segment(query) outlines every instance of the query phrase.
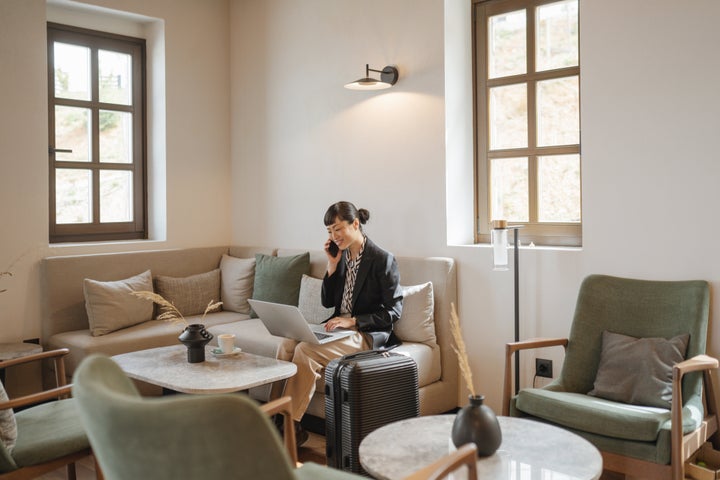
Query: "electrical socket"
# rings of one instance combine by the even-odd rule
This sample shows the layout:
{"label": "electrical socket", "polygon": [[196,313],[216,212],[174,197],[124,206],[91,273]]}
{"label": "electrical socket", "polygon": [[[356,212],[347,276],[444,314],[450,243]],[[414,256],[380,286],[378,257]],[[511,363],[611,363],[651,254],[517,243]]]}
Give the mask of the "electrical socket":
{"label": "electrical socket", "polygon": [[536,368],[535,375],[541,377],[549,378],[553,378],[552,360],[535,358]]}

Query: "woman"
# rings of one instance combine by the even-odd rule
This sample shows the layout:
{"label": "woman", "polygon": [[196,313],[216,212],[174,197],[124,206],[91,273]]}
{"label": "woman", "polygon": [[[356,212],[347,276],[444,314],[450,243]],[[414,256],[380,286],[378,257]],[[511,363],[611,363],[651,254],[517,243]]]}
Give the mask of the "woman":
{"label": "woman", "polygon": [[[351,202],[338,202],[329,207],[324,218],[329,237],[324,246],[328,261],[326,273],[323,280],[321,299],[324,307],[335,307],[334,315],[324,322],[326,331],[342,328],[358,330],[354,335],[321,345],[317,345],[301,342],[296,346],[293,359],[298,369],[297,374],[287,381],[284,395],[291,395],[293,403],[293,418],[299,423],[315,391],[316,382],[325,366],[334,358],[360,351],[394,346],[401,343],[392,332],[393,324],[399,319],[402,309],[402,298],[399,282],[399,271],[393,255],[378,247],[364,234],[362,227],[369,219],[369,212],[364,209],[358,210]],[[301,431],[298,435],[299,444],[308,436]]]}

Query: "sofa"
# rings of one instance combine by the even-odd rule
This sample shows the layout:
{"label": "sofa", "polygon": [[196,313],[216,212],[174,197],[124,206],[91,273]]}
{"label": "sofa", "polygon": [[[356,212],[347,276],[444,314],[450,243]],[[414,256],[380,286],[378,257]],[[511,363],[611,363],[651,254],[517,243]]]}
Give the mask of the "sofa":
{"label": "sofa", "polygon": [[[196,248],[50,257],[43,259],[41,267],[43,307],[41,341],[45,349],[66,348],[70,350],[65,362],[68,379],[83,358],[93,353],[113,355],[150,348],[177,344],[182,325],[157,319],[158,307],[125,292],[118,296],[122,289],[152,289],[179,305],[193,300],[181,288],[192,288],[193,293],[208,287],[216,298],[201,298],[202,306],[212,300],[225,302],[221,310],[203,315],[202,309],[184,317],[188,323],[203,323],[215,337],[223,332],[236,334],[236,344],[247,352],[291,361],[296,341],[270,334],[258,318],[254,318],[246,300],[250,297],[298,305],[308,321],[319,322],[326,318],[327,310],[320,305],[319,290],[326,263],[325,252],[251,246],[219,246]],[[403,342],[395,351],[412,357],[418,365],[420,406],[421,415],[440,414],[456,408],[458,404],[458,362],[451,345],[450,317],[451,303],[457,303],[456,271],[454,259],[435,257],[397,257],[405,297],[403,313],[394,330]],[[251,389],[250,395],[263,402],[280,393],[283,385],[277,384]],[[319,386],[307,413],[324,418],[324,387]],[[139,385],[145,394],[157,394],[160,390],[148,385]],[[50,379],[53,374],[49,365],[44,371],[45,378]],[[113,323],[116,316],[121,323]]]}

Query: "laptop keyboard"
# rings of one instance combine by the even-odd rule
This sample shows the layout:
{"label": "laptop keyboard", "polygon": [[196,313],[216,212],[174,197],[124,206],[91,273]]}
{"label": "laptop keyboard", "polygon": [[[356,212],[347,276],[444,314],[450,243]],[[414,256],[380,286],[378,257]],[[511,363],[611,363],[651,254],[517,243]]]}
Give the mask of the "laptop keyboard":
{"label": "laptop keyboard", "polygon": [[313,332],[318,340],[323,340],[323,339],[331,337],[332,335],[323,333]]}

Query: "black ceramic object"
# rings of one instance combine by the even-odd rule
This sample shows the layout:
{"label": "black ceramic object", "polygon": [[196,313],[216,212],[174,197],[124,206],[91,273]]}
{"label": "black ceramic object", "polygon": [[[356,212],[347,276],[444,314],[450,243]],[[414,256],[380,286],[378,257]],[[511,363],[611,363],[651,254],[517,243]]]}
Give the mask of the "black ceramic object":
{"label": "black ceramic object", "polygon": [[500,445],[502,440],[502,436],[498,420],[496,416],[490,407],[483,405],[484,396],[469,396],[469,405],[461,408],[457,414],[452,427],[451,437],[456,448],[471,442],[476,443],[478,456],[482,457],[491,455],[497,450]]}
{"label": "black ceramic object", "polygon": [[213,337],[213,335],[205,329],[204,325],[200,324],[189,324],[179,336],[178,338],[187,348],[187,357],[189,363],[199,363],[205,361],[205,346]]}

